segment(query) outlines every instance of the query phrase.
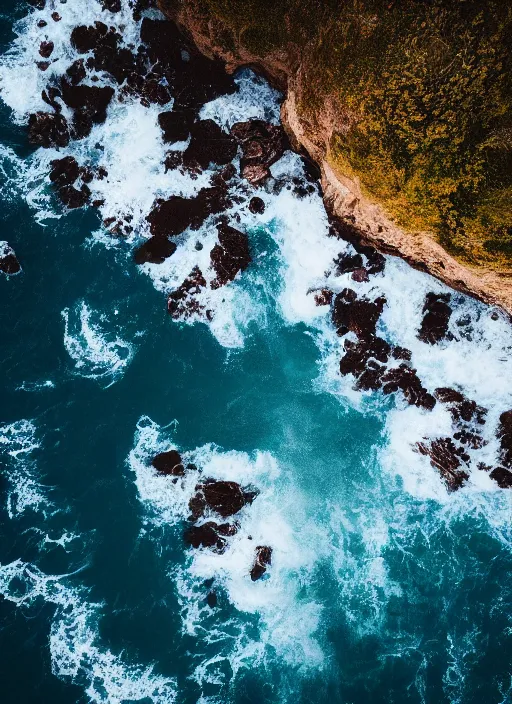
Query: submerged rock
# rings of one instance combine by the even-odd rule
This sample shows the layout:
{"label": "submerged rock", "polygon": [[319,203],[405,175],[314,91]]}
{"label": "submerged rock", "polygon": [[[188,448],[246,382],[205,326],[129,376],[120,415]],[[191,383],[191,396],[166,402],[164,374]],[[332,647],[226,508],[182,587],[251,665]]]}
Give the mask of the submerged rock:
{"label": "submerged rock", "polygon": [[31,144],[47,148],[54,147],[64,147],[68,146],[70,139],[69,128],[66,120],[60,113],[52,113],[38,112],[30,115],[28,125],[28,139]]}
{"label": "submerged rock", "polygon": [[256,551],[255,560],[250,573],[251,579],[253,582],[258,580],[267,572],[267,567],[271,565],[272,557],[272,548],[268,546],[257,546]]}
{"label": "submerged rock", "polygon": [[439,471],[449,491],[454,491],[460,488],[466,483],[469,478],[468,472],[461,468],[463,462],[466,463],[470,460],[469,456],[462,447],[456,445],[451,438],[439,438],[427,443],[417,443],[416,448],[421,454],[430,458],[431,465]]}
{"label": "submerged rock", "polygon": [[251,261],[251,257],[249,249],[249,244],[247,235],[224,223],[217,225],[219,242],[211,251],[211,265],[216,273],[216,278],[211,284],[212,289],[218,288],[235,279],[236,275],[247,268]]}
{"label": "submerged rock", "polygon": [[371,337],[375,335],[377,322],[383,310],[386,300],[383,296],[372,301],[365,297],[358,297],[356,292],[352,289],[346,288],[336,296],[331,314],[333,322],[337,329],[338,334],[342,335],[349,331],[354,332],[359,338],[363,339]]}
{"label": "submerged rock", "polygon": [[176,244],[165,237],[161,237],[153,236],[144,242],[134,253],[134,260],[137,265],[140,265],[146,263],[161,264],[168,258],[174,254],[177,248]]}
{"label": "submerged rock", "polygon": [[21,266],[12,247],[5,241],[0,241],[0,271],[8,275],[13,275],[19,273],[21,270]]}
{"label": "submerged rock", "polygon": [[451,298],[450,294],[440,294],[428,293],[426,297],[423,309],[424,315],[418,335],[419,339],[428,344],[434,344],[446,338],[448,329],[449,321],[452,313],[452,309],[448,304]]}
{"label": "submerged rock", "polygon": [[185,472],[184,465],[183,467],[181,456],[177,450],[172,450],[160,453],[154,457],[151,463],[154,468],[162,475],[178,477],[184,476]]}
{"label": "submerged rock", "polygon": [[200,269],[196,266],[184,281],[179,288],[172,292],[168,298],[168,313],[175,319],[186,319],[195,314],[201,313],[205,308],[199,303],[195,297],[200,291],[206,287],[206,282]]}
{"label": "submerged rock", "polygon": [[242,156],[240,163],[240,175],[254,185],[259,185],[270,176],[269,167],[281,158],[286,150],[290,148],[289,142],[283,128],[260,120],[252,120],[236,124],[231,128],[231,133],[241,146]]}
{"label": "submerged rock", "polygon": [[192,519],[196,520],[202,516],[207,509],[215,512],[224,518],[231,516],[239,512],[244,506],[253,502],[257,495],[257,491],[242,488],[238,483],[231,481],[222,481],[210,479],[196,486],[196,493],[191,499],[189,503]]}

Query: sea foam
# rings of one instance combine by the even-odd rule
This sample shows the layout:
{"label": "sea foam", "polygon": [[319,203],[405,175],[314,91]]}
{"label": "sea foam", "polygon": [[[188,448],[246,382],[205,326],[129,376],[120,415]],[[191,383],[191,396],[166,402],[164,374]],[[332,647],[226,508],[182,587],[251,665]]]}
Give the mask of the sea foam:
{"label": "sea foam", "polygon": [[73,575],[48,575],[40,571],[36,566],[17,560],[8,564],[0,565],[0,592],[4,598],[25,610],[40,601],[53,605],[55,609],[50,631],[49,641],[52,671],[54,675],[82,687],[91,704],[121,704],[127,701],[142,701],[154,704],[171,704],[176,701],[176,684],[174,679],[155,674],[152,666],[143,667],[127,662],[122,655],[117,655],[101,644],[98,632],[98,623],[101,616],[102,605],[88,602],[86,590],[81,587],[70,586],[66,583]]}

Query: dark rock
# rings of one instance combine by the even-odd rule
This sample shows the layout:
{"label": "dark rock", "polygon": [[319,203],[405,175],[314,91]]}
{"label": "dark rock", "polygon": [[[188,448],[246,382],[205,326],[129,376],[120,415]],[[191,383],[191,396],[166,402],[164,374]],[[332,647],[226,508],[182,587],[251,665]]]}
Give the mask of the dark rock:
{"label": "dark rock", "polygon": [[28,126],[28,139],[31,144],[48,148],[51,147],[66,147],[69,143],[70,139],[68,125],[64,117],[61,114],[53,113],[38,112],[30,115]]}
{"label": "dark rock", "polygon": [[88,203],[91,193],[89,188],[84,184],[78,189],[72,186],[64,186],[58,189],[58,194],[61,200],[68,208],[73,209],[83,207]]}
{"label": "dark rock", "polygon": [[320,306],[330,305],[332,301],[333,296],[333,292],[327,289],[322,289],[315,292],[315,305]]}
{"label": "dark rock", "polygon": [[369,277],[366,268],[362,267],[361,268],[354,270],[351,277],[353,281],[360,283],[369,281]]}
{"label": "dark rock", "polygon": [[359,254],[350,255],[348,254],[344,253],[339,255],[337,259],[334,262],[336,269],[337,274],[341,275],[355,271],[363,266],[363,257]]}
{"label": "dark rock", "polygon": [[140,95],[142,104],[148,107],[152,104],[163,106],[167,104],[171,99],[171,95],[168,88],[157,79],[150,79],[148,80],[144,80],[141,86]]}
{"label": "dark rock", "polygon": [[194,296],[198,294],[206,285],[206,281],[203,276],[201,270],[196,266],[184,281],[179,288],[172,292],[168,298],[168,313],[175,319],[185,319],[190,317],[194,314],[199,314],[205,309],[197,300]]}
{"label": "dark rock", "polygon": [[260,198],[256,196],[251,199],[249,205],[249,211],[254,214],[262,214],[265,210],[265,205],[264,201]]}
{"label": "dark rock", "polygon": [[377,336],[373,336],[356,342],[345,340],[344,345],[346,352],[340,363],[340,373],[344,375],[351,374],[358,376],[364,373],[371,359],[375,360],[384,364],[388,361],[391,349],[390,345],[383,339]]}
{"label": "dark rock", "polygon": [[207,508],[226,518],[237,513],[246,505],[251,503],[257,496],[256,492],[242,488],[238,483],[230,481],[219,481],[210,479],[196,486],[196,494],[190,499],[189,506],[193,519],[196,520],[202,516]]}
{"label": "dark rock", "polygon": [[500,423],[498,429],[498,438],[501,442],[501,446],[500,459],[501,461],[507,469],[512,469],[512,409],[501,414],[500,419]]}
{"label": "dark rock", "polygon": [[16,256],[14,251],[6,241],[0,243],[0,271],[8,275],[12,275],[17,274],[21,270],[21,266]]}
{"label": "dark rock", "polygon": [[114,89],[109,86],[100,87],[81,84],[79,85],[73,85],[63,78],[61,84],[62,99],[67,106],[75,110],[73,121],[73,136],[77,139],[81,139],[89,134],[93,125],[104,122],[106,118],[106,110],[114,94]]}
{"label": "dark rock", "polygon": [[467,482],[469,475],[464,469],[461,469],[462,463],[467,463],[470,458],[461,446],[456,446],[451,438],[439,438],[428,443],[417,443],[416,448],[421,454],[430,458],[431,465],[439,471],[449,491],[454,491],[460,488]]}
{"label": "dark rock", "polygon": [[436,399],[423,387],[415,369],[414,369],[402,363],[398,368],[388,369],[382,378],[383,386],[383,391],[387,394],[401,391],[409,404],[424,408],[428,410],[432,410],[436,403]]}
{"label": "dark rock", "polygon": [[72,86],[78,85],[81,81],[85,79],[86,75],[86,71],[83,59],[77,59],[66,71],[66,75],[70,78]]}
{"label": "dark rock", "polygon": [[382,386],[382,377],[387,368],[370,359],[367,365],[367,367],[358,378],[356,385],[356,389],[366,391],[378,391]]}
{"label": "dark rock", "polygon": [[480,449],[486,445],[487,443],[480,435],[464,428],[454,433],[453,438],[459,442],[463,445],[472,449]]}
{"label": "dark rock", "polygon": [[42,61],[40,62],[36,62],[38,69],[44,72],[45,71],[49,68],[50,64],[50,62],[48,61]]}
{"label": "dark rock", "polygon": [[54,185],[58,187],[67,186],[71,186],[78,178],[80,174],[79,166],[75,158],[70,156],[68,156],[61,159],[53,160],[51,164],[52,169],[50,173],[50,179]]}
{"label": "dark rock", "polygon": [[269,167],[281,158],[285,151],[290,148],[288,139],[282,127],[273,125],[260,120],[253,120],[241,123],[236,123],[231,129],[231,133],[240,145],[242,150],[242,157],[240,163],[241,176],[254,185],[262,183],[270,174]]}
{"label": "dark rock", "polygon": [[182,152],[178,151],[171,151],[167,153],[164,161],[165,173],[170,170],[174,170],[180,168],[183,164]]}
{"label": "dark rock", "polygon": [[177,248],[176,244],[165,237],[161,237],[153,236],[146,240],[134,253],[134,260],[137,265],[141,265],[146,263],[161,264],[168,258],[174,254]]}
{"label": "dark rock", "polygon": [[44,28],[48,23],[42,19],[37,22],[37,27],[42,28]]}
{"label": "dark rock", "polygon": [[58,12],[53,12],[51,15],[52,19],[56,22],[58,22],[62,19]]}
{"label": "dark rock", "polygon": [[395,346],[392,351],[392,355],[394,359],[399,360],[410,361],[412,357],[411,351],[405,348],[399,346]]}
{"label": "dark rock", "polygon": [[101,22],[96,22],[94,26],[90,26],[80,25],[74,28],[71,34],[71,43],[74,49],[79,53],[87,53],[97,48],[101,42],[108,34],[108,26]]}
{"label": "dark rock", "polygon": [[448,406],[451,415],[454,422],[458,424],[463,420],[467,423],[476,423],[480,425],[485,424],[485,418],[487,414],[487,409],[477,405],[475,401],[471,401],[461,393],[451,388],[439,388],[435,390],[435,395],[438,400]]}
{"label": "dark rock", "polygon": [[116,13],[121,11],[121,0],[101,0],[101,2],[103,9],[111,12]]}
{"label": "dark rock", "polygon": [[201,106],[221,95],[234,93],[237,89],[233,76],[227,73],[223,61],[211,60],[201,55],[191,46],[187,46],[188,61],[182,62],[174,76],[174,90],[175,100],[173,106],[175,110],[192,110],[197,113]]}
{"label": "dark rock", "polygon": [[41,94],[42,99],[55,110],[56,113],[60,113],[62,108],[61,103],[56,100],[56,99],[61,97],[61,92],[57,87],[51,86],[46,89],[48,90],[43,90]]}
{"label": "dark rock", "polygon": [[211,548],[215,552],[222,554],[225,550],[227,546],[227,542],[226,537],[230,537],[236,534],[238,527],[236,524],[217,524],[214,522],[208,522],[198,526],[192,526],[185,531],[184,538],[185,542],[196,549],[202,547]]}
{"label": "dark rock", "polygon": [[191,137],[190,142],[183,155],[183,163],[189,168],[195,168],[206,169],[211,162],[220,165],[226,165],[236,156],[237,150],[237,145],[232,136],[224,132],[214,121],[210,120],[201,120],[193,124],[190,131]]}
{"label": "dark rock", "polygon": [[179,452],[175,450],[171,450],[169,451],[160,453],[154,457],[151,463],[154,468],[161,474],[168,476],[174,476],[176,477],[183,476],[185,472]]}
{"label": "dark rock", "polygon": [[158,201],[151,212],[147,217],[153,235],[164,236],[175,236],[182,233],[186,228],[198,229],[209,215],[220,213],[226,209],[229,204],[225,185],[202,189],[195,198],[185,198],[178,196],[173,196],[165,201]]}
{"label": "dark rock", "polygon": [[267,572],[267,567],[271,565],[272,557],[272,548],[268,546],[257,546],[256,551],[255,560],[250,573],[251,579],[253,582],[258,580]]}
{"label": "dark rock", "polygon": [[187,140],[194,121],[194,115],[192,111],[184,111],[180,112],[170,111],[159,113],[158,121],[163,133],[163,138],[164,142],[170,143]]}
{"label": "dark rock", "polygon": [[206,601],[209,607],[213,609],[217,606],[217,602],[218,602],[216,593],[212,591],[210,592],[209,592],[206,598]]}
{"label": "dark rock", "polygon": [[383,296],[372,301],[364,297],[359,298],[354,290],[346,288],[336,296],[332,310],[332,319],[339,333],[348,330],[354,332],[358,337],[362,339],[371,337],[375,335],[377,322],[383,310],[386,300]]}
{"label": "dark rock", "polygon": [[39,48],[39,53],[41,57],[45,58],[49,58],[53,51],[54,47],[54,43],[51,41],[42,41]]}
{"label": "dark rock", "polygon": [[251,261],[251,257],[249,249],[249,244],[247,235],[224,223],[217,225],[219,242],[211,251],[211,265],[216,273],[216,279],[210,284],[213,289],[218,288],[233,280],[240,271],[244,271],[249,265]]}
{"label": "dark rock", "polygon": [[149,60],[153,67],[153,71],[162,74],[164,74],[180,66],[182,62],[181,49],[183,42],[183,37],[179,32],[175,24],[166,20],[156,20],[145,17],[142,22],[141,27],[141,40],[146,46]]}
{"label": "dark rock", "polygon": [[440,294],[428,293],[423,308],[424,315],[418,335],[419,339],[428,344],[435,344],[443,339],[447,336],[449,321],[452,313],[452,309],[448,304],[451,298],[450,294]]}
{"label": "dark rock", "polygon": [[364,234],[349,219],[343,219],[332,216],[330,218],[331,227],[330,225],[329,235],[342,239],[350,243],[358,253],[364,255],[367,261],[365,268],[370,275],[376,274],[382,272],[385,267],[385,257],[373,247],[367,244],[363,244]]}
{"label": "dark rock", "polygon": [[308,181],[312,183],[315,183],[321,180],[321,171],[318,165],[311,159],[307,156],[302,156],[301,159],[303,166],[305,175]]}
{"label": "dark rock", "polygon": [[505,468],[501,467],[497,467],[492,471],[490,475],[493,480],[503,489],[512,488],[512,472]]}

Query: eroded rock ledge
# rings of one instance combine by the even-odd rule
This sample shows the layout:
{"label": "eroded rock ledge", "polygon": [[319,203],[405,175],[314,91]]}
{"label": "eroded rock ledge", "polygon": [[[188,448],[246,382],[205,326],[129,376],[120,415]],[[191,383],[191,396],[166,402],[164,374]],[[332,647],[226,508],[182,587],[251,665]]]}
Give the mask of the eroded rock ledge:
{"label": "eroded rock ledge", "polygon": [[282,120],[295,150],[307,153],[321,169],[324,201],[329,212],[350,221],[360,232],[362,240],[370,243],[382,252],[401,257],[411,266],[434,276],[453,288],[490,304],[497,305],[512,315],[512,273],[480,269],[475,271],[461,264],[446,252],[428,232],[408,232],[397,226],[378,203],[372,202],[363,194],[359,182],[335,170],[330,161],[329,145],[332,135],[342,118],[341,111],[336,106],[326,103],[315,124],[311,124],[300,116],[297,107],[301,97],[301,86],[307,79],[296,48],[291,42],[285,51],[275,52],[262,59],[248,51],[238,43],[229,50],[225,45],[226,29],[218,19],[204,13],[194,0],[182,0],[178,8],[172,0],[159,0],[160,8],[189,34],[200,51],[208,56],[224,59],[228,71],[233,71],[242,66],[250,66],[263,72],[271,82],[285,92],[286,97],[282,107]]}

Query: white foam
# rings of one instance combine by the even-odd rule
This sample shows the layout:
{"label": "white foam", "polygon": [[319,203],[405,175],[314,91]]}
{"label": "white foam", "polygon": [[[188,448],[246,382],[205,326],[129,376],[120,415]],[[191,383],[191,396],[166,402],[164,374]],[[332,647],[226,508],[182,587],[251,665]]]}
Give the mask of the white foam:
{"label": "white foam", "polygon": [[236,93],[218,98],[206,104],[201,110],[199,115],[200,119],[212,119],[227,131],[237,122],[244,122],[251,119],[258,119],[278,125],[280,118],[280,108],[281,96],[279,92],[272,88],[264,78],[257,76],[252,70],[244,69],[238,73],[234,81],[239,89]]}
{"label": "white foam", "polygon": [[74,364],[75,373],[81,376],[106,383],[106,389],[110,386],[123,374],[125,369],[132,359],[134,354],[134,346],[124,340],[107,328],[109,324],[108,318],[93,311],[82,301],[70,309],[66,308],[61,312],[65,322],[64,339],[64,345]]}
{"label": "white foam", "polygon": [[28,510],[39,512],[46,516],[52,509],[52,504],[47,495],[48,490],[38,479],[36,464],[30,454],[40,447],[37,437],[37,429],[33,421],[27,420],[21,420],[12,423],[0,426],[0,454],[7,457],[5,464],[5,475],[9,484],[6,506],[10,519],[19,517]]}
{"label": "white foam", "polygon": [[144,667],[127,662],[122,654],[118,656],[101,644],[97,627],[103,605],[87,602],[87,592],[82,588],[65,584],[72,575],[46,575],[36,567],[19,560],[0,566],[0,591],[6,599],[25,609],[40,600],[57,607],[51,626],[49,642],[52,671],[59,678],[70,681],[82,687],[92,704],[121,704],[127,701],[149,701],[153,704],[170,704],[176,700],[176,683],[174,679],[155,674],[153,666]]}
{"label": "white foam", "polygon": [[[196,464],[203,472],[190,470],[175,483],[151,469],[150,461],[158,452],[170,449],[174,444],[168,435],[147,417],[142,417],[137,425],[136,442],[127,462],[133,472],[140,500],[146,508],[147,527],[181,525],[189,513],[188,503],[194,492],[199,476],[236,482],[257,487],[260,493],[251,506],[246,506],[236,517],[241,527],[223,554],[216,554],[207,549],[190,550],[186,566],[172,569],[170,575],[176,583],[183,612],[183,628],[185,633],[222,646],[215,656],[202,661],[194,673],[198,683],[224,682],[226,660],[234,674],[241,667],[272,660],[274,652],[285,662],[299,669],[323,667],[324,653],[315,635],[320,625],[321,608],[306,587],[318,562],[325,553],[325,536],[307,514],[301,495],[283,481],[280,469],[271,454],[258,452],[251,457],[245,453],[230,451],[224,452],[214,445],[207,445],[182,454],[183,462]],[[240,615],[223,624],[209,623],[205,634],[205,623],[211,613],[205,602],[204,580],[214,578],[216,590],[224,592]],[[272,546],[272,563],[268,577],[252,583],[250,573],[257,544]],[[259,631],[256,641],[245,618],[250,614],[258,615]]]}

